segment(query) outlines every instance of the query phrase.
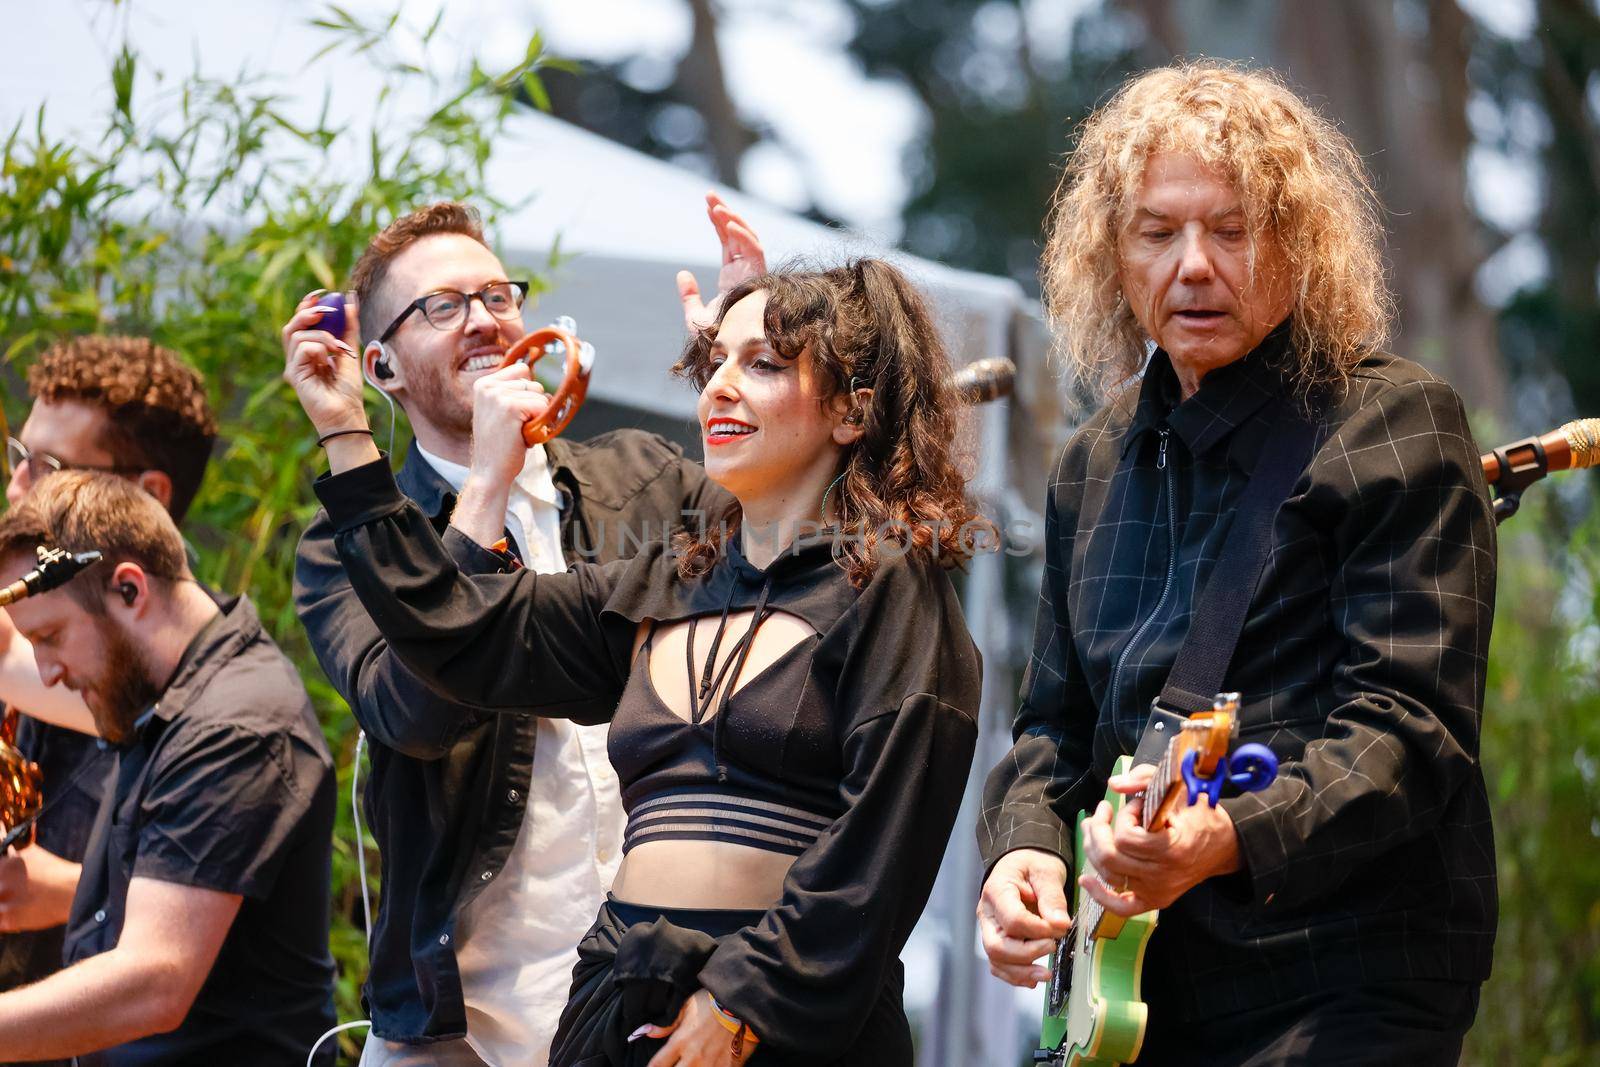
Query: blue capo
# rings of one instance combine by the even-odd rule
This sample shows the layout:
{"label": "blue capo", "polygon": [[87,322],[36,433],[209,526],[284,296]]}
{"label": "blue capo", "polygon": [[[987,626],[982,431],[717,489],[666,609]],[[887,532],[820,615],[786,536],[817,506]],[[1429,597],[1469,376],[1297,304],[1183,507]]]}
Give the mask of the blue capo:
{"label": "blue capo", "polygon": [[1275,781],[1279,766],[1276,755],[1263,744],[1251,743],[1240,746],[1231,756],[1222,757],[1212,775],[1202,777],[1195,771],[1196,751],[1190,749],[1183,757],[1181,772],[1186,787],[1188,804],[1195,805],[1203,795],[1214,808],[1225,780],[1245,792],[1260,791]]}

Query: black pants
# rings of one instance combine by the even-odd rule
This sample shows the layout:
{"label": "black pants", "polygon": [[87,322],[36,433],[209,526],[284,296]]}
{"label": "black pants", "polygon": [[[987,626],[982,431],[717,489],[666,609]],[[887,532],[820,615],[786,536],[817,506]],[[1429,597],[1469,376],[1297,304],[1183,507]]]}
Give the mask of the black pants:
{"label": "black pants", "polygon": [[[629,1043],[625,1037],[645,1021],[660,1025],[674,1019],[684,1000],[698,987],[697,974],[719,940],[762,920],[762,911],[653,909],[608,900],[580,944],[569,999],[552,1046],[549,1067],[644,1067],[664,1042],[646,1038]],[[766,1034],[752,1063],[765,1067],[912,1067],[913,1049],[909,1026],[901,1004],[903,970],[896,960],[871,1015],[847,1054],[826,1064],[805,1053],[805,1034]]]}
{"label": "black pants", "polygon": [[1475,983],[1413,980],[1374,982],[1254,1010],[1210,1017],[1198,1022],[1161,1022],[1161,1014],[1152,1008],[1151,1025],[1136,1063],[1141,1067],[1214,1065],[1220,1067],[1318,1067],[1325,1064],[1349,1067],[1455,1067],[1460,1058],[1464,1038],[1476,1014],[1480,986]]}

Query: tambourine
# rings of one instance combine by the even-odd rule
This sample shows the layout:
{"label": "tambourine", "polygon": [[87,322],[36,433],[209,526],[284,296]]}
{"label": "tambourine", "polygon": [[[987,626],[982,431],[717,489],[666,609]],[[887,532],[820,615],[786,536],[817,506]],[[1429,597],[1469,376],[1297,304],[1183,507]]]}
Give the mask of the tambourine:
{"label": "tambourine", "polygon": [[594,347],[577,338],[575,322],[564,316],[555,323],[527,334],[507,352],[502,368],[526,360],[531,366],[545,355],[564,354],[564,375],[545,412],[523,425],[524,442],[530,447],[544,443],[557,436],[568,426],[585,399],[594,358]]}

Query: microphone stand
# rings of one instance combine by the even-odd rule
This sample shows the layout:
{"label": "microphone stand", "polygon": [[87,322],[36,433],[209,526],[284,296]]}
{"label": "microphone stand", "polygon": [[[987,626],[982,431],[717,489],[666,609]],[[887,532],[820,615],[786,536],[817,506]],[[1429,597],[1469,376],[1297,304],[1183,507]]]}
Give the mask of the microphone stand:
{"label": "microphone stand", "polygon": [[64,584],[86,568],[102,558],[102,554],[96,550],[73,554],[59,548],[50,548],[40,545],[36,550],[38,566],[11,584],[0,588],[0,608],[27,597],[48,592]]}

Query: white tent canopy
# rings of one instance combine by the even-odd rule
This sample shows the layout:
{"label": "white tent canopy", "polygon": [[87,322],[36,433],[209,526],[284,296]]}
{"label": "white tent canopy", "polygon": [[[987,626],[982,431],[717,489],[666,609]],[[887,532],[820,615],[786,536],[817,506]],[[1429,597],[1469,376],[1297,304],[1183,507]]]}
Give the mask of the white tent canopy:
{"label": "white tent canopy", "polygon": [[[645,410],[692,414],[692,398],[686,390],[663,389],[662,372],[675,358],[685,332],[673,279],[678,268],[693,270],[707,295],[714,290],[719,261],[717,243],[704,213],[703,195],[712,186],[704,178],[649,158],[547,116],[530,114],[514,121],[511,140],[496,157],[493,192],[506,200],[533,199],[500,222],[501,251],[512,260],[539,261],[559,235],[562,253],[573,256],[554,273],[554,290],[541,299],[541,309],[573,316],[600,353],[591,395]],[[723,187],[717,190],[756,229],[774,265],[795,256],[830,265],[861,254],[889,254],[933,297],[943,334],[957,362],[1010,353],[1013,320],[1030,307],[1017,283],[890,252],[864,235],[822,226]]]}

